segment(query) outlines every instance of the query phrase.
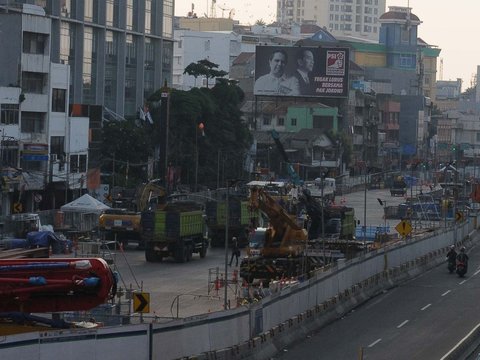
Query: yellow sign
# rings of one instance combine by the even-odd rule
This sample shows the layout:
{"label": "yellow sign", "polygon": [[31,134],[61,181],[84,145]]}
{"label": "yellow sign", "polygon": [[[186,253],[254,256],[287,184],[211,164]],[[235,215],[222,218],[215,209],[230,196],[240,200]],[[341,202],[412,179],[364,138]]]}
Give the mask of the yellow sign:
{"label": "yellow sign", "polygon": [[399,234],[403,237],[404,237],[410,234],[412,230],[412,228],[411,223],[405,220],[402,220],[395,228]]}
{"label": "yellow sign", "polygon": [[459,211],[457,211],[455,215],[455,219],[457,223],[458,222],[463,221],[463,213]]}
{"label": "yellow sign", "polygon": [[133,304],[134,312],[141,313],[148,313],[151,311],[149,310],[150,294],[148,293],[133,293]]}
{"label": "yellow sign", "polygon": [[13,205],[13,212],[16,213],[22,213],[23,210],[22,203],[18,202],[15,202]]}

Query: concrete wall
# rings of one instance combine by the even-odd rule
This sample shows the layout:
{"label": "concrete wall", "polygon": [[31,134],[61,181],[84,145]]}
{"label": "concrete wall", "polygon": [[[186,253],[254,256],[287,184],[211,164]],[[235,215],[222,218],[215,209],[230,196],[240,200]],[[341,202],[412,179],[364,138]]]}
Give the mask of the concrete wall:
{"label": "concrete wall", "polygon": [[[94,330],[63,330],[5,337],[0,344],[2,356],[23,358],[50,359],[57,353],[69,354],[69,359],[100,358],[104,360],[123,358],[148,359],[173,359],[188,356],[197,359],[267,359],[274,355],[287,344],[302,338],[309,332],[333,320],[378,293],[443,262],[449,245],[453,243],[454,229],[444,230],[440,229],[398,244],[337,265],[317,274],[307,281],[281,290],[248,307],[241,307],[224,312],[211,313],[163,324],[145,324],[106,328]],[[471,246],[477,239],[473,237],[480,215],[475,215],[457,227],[458,245]]]}

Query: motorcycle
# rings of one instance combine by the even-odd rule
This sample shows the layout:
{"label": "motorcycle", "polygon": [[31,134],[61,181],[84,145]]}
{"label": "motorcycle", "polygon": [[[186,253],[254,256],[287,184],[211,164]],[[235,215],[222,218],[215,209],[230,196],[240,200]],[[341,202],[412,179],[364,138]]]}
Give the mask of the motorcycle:
{"label": "motorcycle", "polygon": [[468,266],[466,262],[457,261],[456,266],[456,273],[457,273],[459,277],[464,277],[465,273],[466,274]]}
{"label": "motorcycle", "polygon": [[456,269],[456,262],[455,260],[451,260],[447,259],[448,262],[447,267],[450,274],[452,274]]}

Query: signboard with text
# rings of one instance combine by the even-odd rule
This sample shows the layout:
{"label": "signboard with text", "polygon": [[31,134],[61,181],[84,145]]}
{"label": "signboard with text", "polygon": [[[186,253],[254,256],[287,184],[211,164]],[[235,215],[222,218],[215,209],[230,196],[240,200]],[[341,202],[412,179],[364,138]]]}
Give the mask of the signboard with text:
{"label": "signboard with text", "polygon": [[348,89],[349,48],[336,47],[307,47],[275,46],[256,46],[254,95],[271,96],[316,97],[347,97]]}

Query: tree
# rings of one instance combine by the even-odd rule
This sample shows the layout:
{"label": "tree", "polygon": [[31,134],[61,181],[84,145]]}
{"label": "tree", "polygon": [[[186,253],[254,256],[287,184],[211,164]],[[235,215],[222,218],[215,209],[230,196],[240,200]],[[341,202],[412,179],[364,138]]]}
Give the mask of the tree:
{"label": "tree", "polygon": [[183,74],[187,74],[195,77],[195,87],[196,85],[196,80],[198,76],[204,76],[207,80],[207,89],[209,84],[208,80],[211,78],[221,78],[228,74],[226,71],[221,70],[217,70],[219,65],[212,62],[207,59],[197,61],[197,63],[190,63],[184,70]]}

